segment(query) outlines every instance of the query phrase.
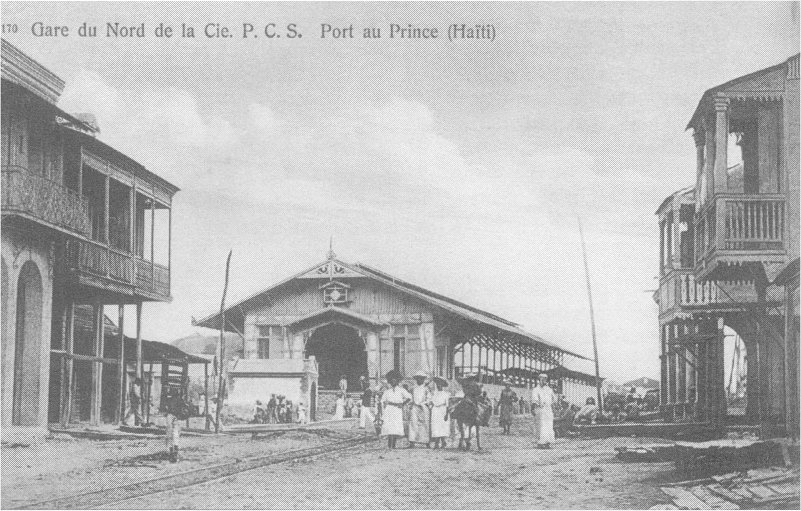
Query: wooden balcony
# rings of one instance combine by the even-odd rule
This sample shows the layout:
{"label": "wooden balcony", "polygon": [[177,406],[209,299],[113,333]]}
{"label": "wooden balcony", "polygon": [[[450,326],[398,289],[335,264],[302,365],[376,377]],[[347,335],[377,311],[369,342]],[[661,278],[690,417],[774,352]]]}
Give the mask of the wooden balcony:
{"label": "wooden balcony", "polygon": [[89,208],[87,200],[74,191],[44,177],[19,166],[2,166],[2,215],[18,215],[51,228],[77,235],[88,236],[90,232]]}
{"label": "wooden balcony", "polygon": [[754,275],[749,267],[752,263],[786,263],[785,226],[785,197],[779,194],[762,195],[718,194],[709,201],[701,210],[695,219],[696,241],[696,276],[700,279],[723,280],[753,280]]}
{"label": "wooden balcony", "polygon": [[[659,310],[660,320],[664,323],[677,319],[690,319],[695,313],[713,311],[721,313],[742,311],[743,307],[755,304],[757,300],[756,290],[752,283],[744,281],[714,281],[710,279],[699,280],[693,268],[682,268],[669,271],[661,280],[658,295]],[[772,289],[767,298],[769,305],[779,305],[783,299],[782,289]]]}
{"label": "wooden balcony", "polygon": [[68,241],[68,266],[78,283],[143,300],[170,301],[170,272],[169,268],[141,258],[132,254],[95,241],[77,239]]}

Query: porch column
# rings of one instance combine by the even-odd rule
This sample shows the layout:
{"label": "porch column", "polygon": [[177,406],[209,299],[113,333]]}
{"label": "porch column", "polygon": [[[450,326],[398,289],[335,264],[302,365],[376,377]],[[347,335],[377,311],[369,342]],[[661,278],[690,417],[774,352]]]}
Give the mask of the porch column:
{"label": "porch column", "polygon": [[727,191],[727,163],[728,125],[728,117],[729,99],[720,93],[714,99],[715,117],[716,115],[715,128],[715,150],[714,173],[714,190],[716,194]]}
{"label": "porch column", "polygon": [[[101,415],[102,391],[102,378],[103,364],[100,362],[93,362],[91,401],[90,418],[90,423],[94,425],[99,424]],[[94,314],[93,320],[94,350],[95,355],[99,357],[103,356],[104,337],[103,304],[96,303],[93,310]]]}
{"label": "porch column", "polygon": [[[108,174],[104,174],[104,230],[103,235],[104,243],[108,245],[110,243],[109,230],[109,218],[110,214],[109,210],[110,200],[110,179]],[[108,266],[106,269],[108,275]]]}
{"label": "porch column", "polygon": [[118,375],[119,383],[119,392],[118,411],[116,423],[121,423],[124,419],[126,408],[126,371],[124,326],[124,304],[119,304],[118,309],[118,339],[120,352],[119,357]]}
{"label": "porch column", "polygon": [[380,381],[378,353],[378,333],[372,330],[367,332],[366,337],[367,366],[368,374],[368,381],[375,376],[376,382]]}
{"label": "porch column", "polygon": [[143,376],[142,349],[142,333],[141,335],[142,327],[142,319],[143,303],[139,301],[136,305],[136,377],[142,380]]}
{"label": "porch column", "polygon": [[[706,420],[708,416],[708,390],[709,386],[708,373],[708,362],[709,358],[708,351],[708,344],[705,342],[699,342],[695,344],[698,353],[697,366],[696,402],[697,418],[700,420]],[[698,332],[698,328],[694,328],[695,332]]]}
{"label": "porch column", "polygon": [[434,375],[434,360],[435,356],[434,339],[434,327],[433,322],[425,322],[420,324],[419,331],[421,342],[421,363],[425,371],[429,374]]}
{"label": "porch column", "polygon": [[706,140],[706,131],[701,129],[694,129],[693,136],[696,148],[697,177],[698,177],[700,181],[700,177],[704,170],[705,152],[704,152]]}
{"label": "porch column", "polygon": [[61,421],[62,426],[67,426],[71,419],[71,413],[73,396],[72,393],[74,365],[72,356],[74,348],[75,303],[73,299],[70,299],[67,305],[66,316],[67,314],[67,322],[65,332],[65,343],[64,348],[67,355],[63,360],[65,377],[62,381],[62,401],[61,410],[62,414]]}
{"label": "porch column", "polygon": [[674,200],[672,206],[672,216],[671,214],[672,223],[670,226],[672,238],[671,257],[670,263],[672,268],[676,269],[681,267],[681,219],[680,214],[681,204],[679,200]]}

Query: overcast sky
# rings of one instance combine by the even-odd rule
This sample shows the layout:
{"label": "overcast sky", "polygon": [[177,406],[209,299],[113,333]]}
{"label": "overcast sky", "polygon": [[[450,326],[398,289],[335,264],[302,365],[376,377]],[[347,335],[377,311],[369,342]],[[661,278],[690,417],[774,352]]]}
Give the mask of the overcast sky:
{"label": "overcast sky", "polygon": [[[592,274],[602,374],[618,380],[659,375],[657,309],[650,292],[657,287],[658,231],[654,212],[666,195],[694,182],[695,150],[690,132],[683,131],[702,93],[712,86],[783,61],[798,50],[798,21],[792,19],[789,3],[555,4],[196,4],[2,3],[3,23],[17,23],[21,31],[7,38],[68,82],[60,103],[66,110],[96,113],[102,132],[100,138],[182,188],[173,202],[173,303],[145,305],[144,336],[166,342],[195,331],[190,322],[219,308],[226,251],[233,249],[230,301],[248,295],[324,259],[333,234],[335,251],[345,262],[361,262],[523,324],[529,330],[578,352],[592,354],[588,307],[576,217],[583,217]],[[447,29],[449,23],[494,23],[496,41],[400,40],[363,40],[359,28],[394,23]],[[36,20],[76,28],[84,21],[104,29],[105,22],[146,23],[148,38],[131,40],[32,37],[30,27]],[[233,28],[236,38],[154,39],[152,31],[159,22],[201,28],[211,21]],[[255,25],[296,23],[303,39],[240,39],[244,22]],[[354,40],[319,39],[320,23],[355,27]]]}

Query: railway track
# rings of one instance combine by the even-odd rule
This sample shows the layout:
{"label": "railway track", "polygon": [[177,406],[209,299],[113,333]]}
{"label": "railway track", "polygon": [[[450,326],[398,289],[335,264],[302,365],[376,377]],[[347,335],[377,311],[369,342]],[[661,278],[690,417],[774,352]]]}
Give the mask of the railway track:
{"label": "railway track", "polygon": [[355,437],[338,440],[320,446],[283,452],[205,467],[163,477],[138,482],[97,491],[57,498],[28,504],[10,509],[88,509],[177,489],[189,487],[238,474],[246,471],[299,459],[308,458],[346,449],[374,441],[376,437],[359,435]]}

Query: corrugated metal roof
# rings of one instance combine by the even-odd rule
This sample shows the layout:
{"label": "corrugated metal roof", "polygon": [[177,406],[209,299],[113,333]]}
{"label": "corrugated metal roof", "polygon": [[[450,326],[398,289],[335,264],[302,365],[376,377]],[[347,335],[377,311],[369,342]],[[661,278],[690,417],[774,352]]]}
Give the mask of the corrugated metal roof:
{"label": "corrugated metal roof", "polygon": [[[520,343],[532,345],[540,344],[579,358],[588,359],[588,357],[575,353],[532,333],[526,331],[519,327],[516,323],[479,309],[394,277],[382,271],[372,268],[360,263],[353,265],[345,263],[338,259],[332,260],[350,270],[382,283],[392,288],[413,296],[442,310],[467,320],[512,336]],[[226,311],[226,323],[244,324],[243,308],[248,303],[278,288],[300,276],[322,265],[325,261],[305,270],[249,297],[229,307]],[[195,323],[195,325],[211,328],[220,328],[220,323],[219,313],[215,313]],[[234,329],[225,328],[230,332]]]}

